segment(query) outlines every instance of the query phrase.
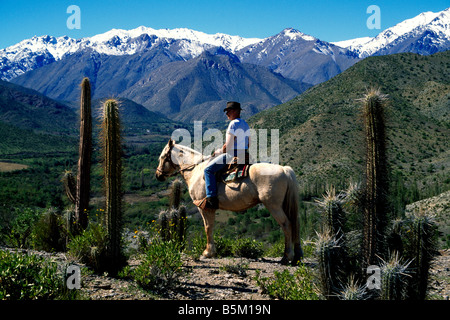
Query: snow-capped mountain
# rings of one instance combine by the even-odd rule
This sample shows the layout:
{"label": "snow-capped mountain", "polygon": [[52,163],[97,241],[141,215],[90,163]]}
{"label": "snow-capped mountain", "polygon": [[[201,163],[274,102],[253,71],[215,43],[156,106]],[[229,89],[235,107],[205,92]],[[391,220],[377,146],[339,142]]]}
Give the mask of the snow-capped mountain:
{"label": "snow-capped mountain", "polygon": [[[12,46],[0,50],[0,79],[9,81],[27,72],[60,60],[67,56],[90,48],[98,53],[110,56],[131,55],[148,50],[156,46],[160,46],[185,60],[191,59],[214,47],[221,47],[237,56],[244,62],[266,66],[288,78],[306,81],[313,84],[326,80],[356,62],[355,58],[404,52],[411,52],[423,54],[429,54],[450,49],[450,8],[439,12],[425,12],[411,19],[406,20],[382,32],[374,38],[361,38],[333,43],[326,42],[291,28],[286,29],[276,35],[264,39],[233,36],[221,33],[209,34],[184,28],[158,30],[142,26],[131,30],[113,29],[107,32],[90,37],[74,39],[68,37],[38,36],[24,40]],[[329,64],[324,70],[324,77],[309,76],[302,73],[309,68],[301,68],[301,63],[312,65],[320,54],[319,64]],[[312,61],[306,61],[306,57]]]}
{"label": "snow-capped mountain", "polygon": [[353,39],[340,41],[336,42],[330,42],[333,44],[340,47],[345,48],[354,48],[360,45],[362,45],[372,40],[374,38],[372,37],[360,37],[362,38],[357,38]]}
{"label": "snow-capped mountain", "polygon": [[99,53],[109,55],[131,55],[142,51],[162,42],[169,46],[176,40],[180,40],[176,46],[176,53],[187,60],[198,56],[206,50],[220,46],[231,52],[234,52],[248,45],[261,41],[257,38],[246,38],[219,33],[212,35],[184,28],[172,29],[163,29],[157,30],[142,26],[131,30],[113,29],[105,33],[86,38],[74,39],[67,37],[42,36],[24,40],[10,47],[0,50],[0,78],[4,80],[10,80],[26,72],[59,60],[69,54],[90,48]]}
{"label": "snow-capped mountain", "polygon": [[284,77],[312,84],[316,84],[325,81],[343,71],[359,60],[359,59],[353,51],[339,47],[306,34],[292,28],[287,28],[275,36],[269,37],[257,43],[248,46],[236,52],[242,62],[260,65],[267,67],[272,70],[283,75]]}
{"label": "snow-capped mountain", "polygon": [[338,42],[337,45],[344,46],[358,53],[361,58],[374,55],[381,55],[405,52],[410,52],[422,54],[432,54],[436,52],[450,49],[450,7],[440,12],[424,12],[413,18],[405,20],[394,26],[383,31],[374,38],[364,39],[356,39],[345,42]]}

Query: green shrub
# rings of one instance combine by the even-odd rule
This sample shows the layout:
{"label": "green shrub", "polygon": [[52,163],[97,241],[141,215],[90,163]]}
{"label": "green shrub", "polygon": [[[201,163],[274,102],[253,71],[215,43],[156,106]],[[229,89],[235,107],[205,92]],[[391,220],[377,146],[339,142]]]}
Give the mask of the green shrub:
{"label": "green shrub", "polygon": [[268,295],[273,298],[284,300],[318,300],[318,296],[315,291],[314,286],[314,277],[311,270],[301,264],[292,275],[287,269],[282,272],[274,271],[274,278],[266,277],[262,277],[260,272],[258,269],[255,279],[261,288],[263,293]]}
{"label": "green shrub", "polygon": [[206,246],[206,237],[204,233],[197,232],[188,240],[188,244],[186,252],[190,256],[195,260],[198,260],[202,254]]}
{"label": "green shrub", "polygon": [[81,235],[75,237],[68,245],[68,251],[70,255],[84,263],[88,266],[93,268],[95,271],[100,272],[106,270],[107,264],[106,252],[107,236],[106,228],[100,223],[91,223],[86,230],[83,231]]}
{"label": "green shrub", "polygon": [[264,252],[262,243],[260,243],[252,239],[248,238],[240,238],[234,243],[233,248],[233,252],[234,256],[254,259],[262,257],[262,256]]}
{"label": "green shrub", "polygon": [[48,252],[63,251],[65,250],[66,232],[64,224],[64,220],[61,215],[57,212],[55,208],[50,208],[41,215],[39,219],[36,223],[33,229],[32,235],[33,243],[33,248],[40,250],[44,250]]}
{"label": "green shrub", "polygon": [[21,209],[15,209],[15,211],[12,215],[14,218],[10,221],[6,227],[3,227],[2,233],[4,233],[6,245],[7,244],[14,247],[27,248],[31,247],[31,235],[34,225],[39,218],[40,214],[40,210],[34,210],[30,208],[25,208]]}
{"label": "green shrub", "polygon": [[5,251],[0,251],[0,300],[32,300],[41,299],[45,300],[56,299],[76,299],[78,294],[77,290],[68,290],[64,282],[64,278],[61,272],[58,272],[57,264],[46,261],[44,258],[33,255],[26,255],[19,253],[13,253]]}
{"label": "green shrub", "polygon": [[247,276],[247,272],[249,268],[249,264],[244,262],[243,262],[241,258],[240,261],[236,262],[232,262],[227,264],[223,264],[219,269],[225,271],[225,272],[238,275],[242,277],[246,277]]}
{"label": "green shrub", "polygon": [[150,245],[144,256],[143,260],[137,268],[132,272],[132,276],[139,285],[145,289],[157,292],[161,292],[165,289],[175,286],[177,283],[182,271],[181,248],[181,244],[173,240],[167,241],[161,241],[157,240]]}
{"label": "green shrub", "polygon": [[225,237],[217,236],[215,238],[215,243],[217,254],[220,257],[228,257],[233,256],[233,240],[229,238]]}

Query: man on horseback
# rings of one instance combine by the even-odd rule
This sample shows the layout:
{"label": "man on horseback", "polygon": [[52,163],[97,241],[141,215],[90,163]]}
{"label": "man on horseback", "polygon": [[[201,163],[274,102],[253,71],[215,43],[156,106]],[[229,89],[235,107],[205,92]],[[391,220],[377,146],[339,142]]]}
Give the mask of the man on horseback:
{"label": "man on horseback", "polygon": [[249,137],[250,133],[248,124],[242,119],[240,117],[241,108],[240,103],[232,101],[228,103],[224,110],[230,122],[226,132],[226,141],[222,148],[217,149],[213,154],[214,159],[210,161],[204,171],[206,190],[206,208],[213,209],[218,209],[219,205],[217,194],[217,186],[215,174],[229,164],[230,164],[234,157],[237,157],[241,159],[247,157],[244,155],[248,152],[249,144]]}

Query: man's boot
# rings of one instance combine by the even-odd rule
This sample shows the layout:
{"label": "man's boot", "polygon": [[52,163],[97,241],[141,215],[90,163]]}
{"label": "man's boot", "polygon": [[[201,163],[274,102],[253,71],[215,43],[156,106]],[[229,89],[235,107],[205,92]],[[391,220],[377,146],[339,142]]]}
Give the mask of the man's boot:
{"label": "man's boot", "polygon": [[212,197],[207,197],[206,200],[206,208],[209,209],[214,209],[214,210],[219,208],[219,203],[217,195]]}

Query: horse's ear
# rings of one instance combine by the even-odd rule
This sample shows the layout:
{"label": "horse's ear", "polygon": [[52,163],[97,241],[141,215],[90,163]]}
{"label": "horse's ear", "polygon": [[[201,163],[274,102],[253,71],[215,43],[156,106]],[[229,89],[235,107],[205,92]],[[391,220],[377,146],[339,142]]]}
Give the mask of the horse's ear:
{"label": "horse's ear", "polygon": [[169,140],[169,144],[168,142],[169,147],[172,147],[174,144],[174,140],[170,139]]}

